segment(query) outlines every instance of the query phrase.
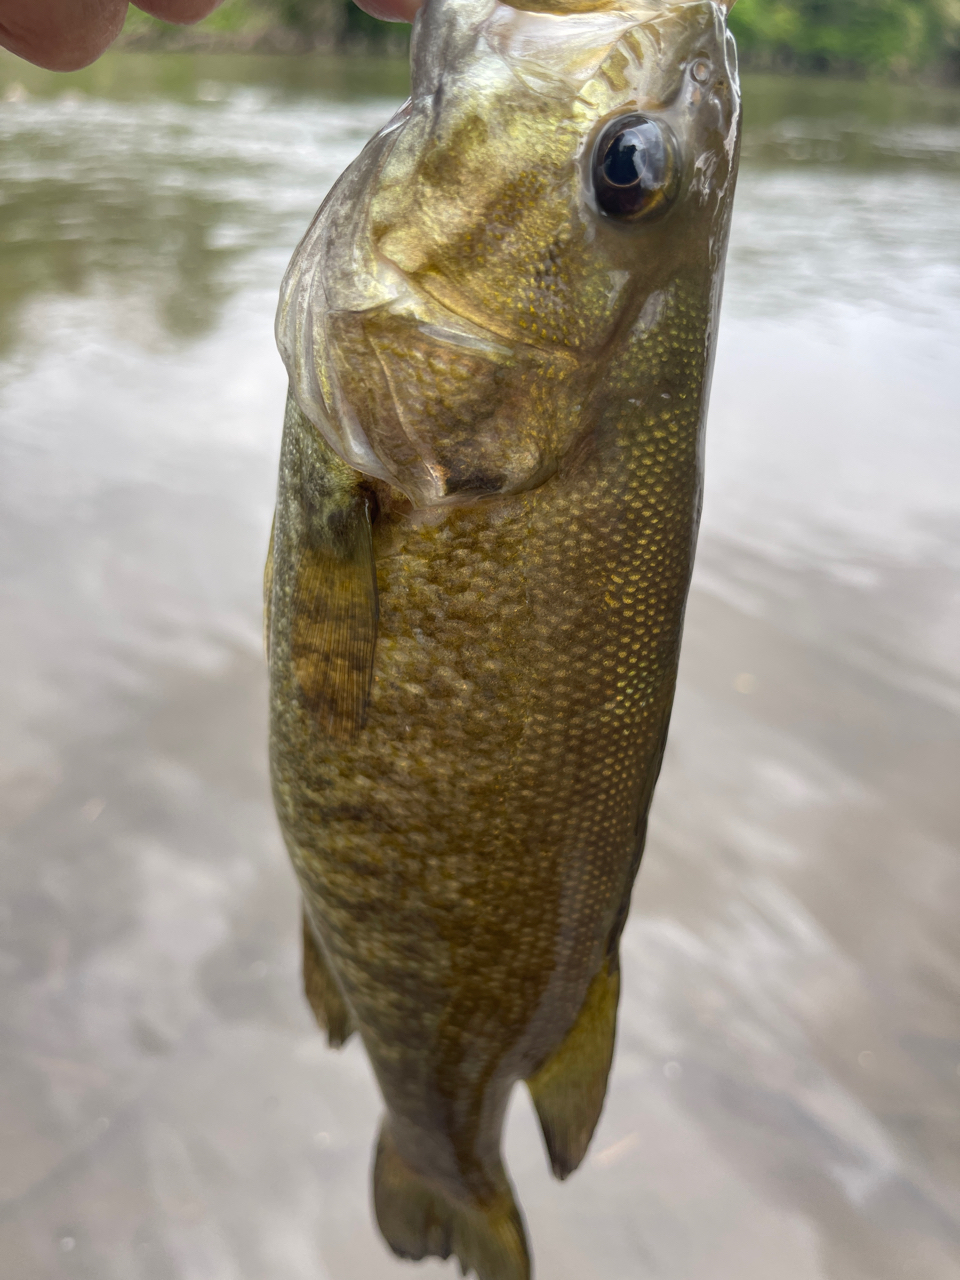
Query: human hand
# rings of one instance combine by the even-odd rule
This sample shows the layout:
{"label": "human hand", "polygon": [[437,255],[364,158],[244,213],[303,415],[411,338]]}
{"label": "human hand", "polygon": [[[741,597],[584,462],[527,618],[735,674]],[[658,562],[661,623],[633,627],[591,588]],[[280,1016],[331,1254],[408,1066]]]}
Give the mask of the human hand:
{"label": "human hand", "polygon": [[[24,59],[51,70],[66,71],[78,69],[94,61],[115,39],[122,28],[128,8],[128,0],[0,0],[0,44]],[[214,10],[222,0],[139,0],[136,7],[166,21],[187,24],[198,21]],[[374,16],[390,21],[411,21],[422,0],[363,0],[360,6]]]}
{"label": "human hand", "polygon": [[[0,44],[24,59],[51,70],[66,71],[78,69],[91,63],[112,43],[122,28],[128,8],[128,0],[0,0]],[[140,0],[138,7],[159,18],[176,23],[193,23],[208,15],[221,0]]]}

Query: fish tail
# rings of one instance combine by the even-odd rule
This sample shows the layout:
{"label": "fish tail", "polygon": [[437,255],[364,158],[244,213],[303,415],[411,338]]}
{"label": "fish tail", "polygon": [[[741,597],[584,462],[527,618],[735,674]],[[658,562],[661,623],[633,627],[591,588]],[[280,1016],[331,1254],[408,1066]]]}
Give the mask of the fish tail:
{"label": "fish tail", "polygon": [[374,1204],[379,1227],[392,1252],[405,1259],[420,1260],[431,1255],[445,1260],[452,1255],[458,1259],[464,1276],[474,1270],[479,1280],[531,1280],[531,1266],[522,1218],[504,1174],[503,1187],[489,1203],[470,1203],[456,1199],[412,1169],[398,1151],[386,1122],[381,1129],[373,1175]]}

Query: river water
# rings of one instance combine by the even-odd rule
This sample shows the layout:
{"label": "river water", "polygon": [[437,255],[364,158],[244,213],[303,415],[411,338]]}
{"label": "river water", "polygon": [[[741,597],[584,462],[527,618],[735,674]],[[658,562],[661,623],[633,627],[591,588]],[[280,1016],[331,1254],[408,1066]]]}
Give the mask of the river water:
{"label": "river water", "polygon": [[[273,499],[285,378],[270,333],[278,283],[290,252],[327,187],[405,93],[406,68],[385,61],[126,55],[59,79],[7,58],[0,63],[0,643],[2,835],[0,929],[0,1273],[14,1280],[367,1280],[453,1275],[435,1261],[416,1270],[388,1255],[370,1222],[367,1181],[378,1103],[360,1047],[327,1051],[299,998],[295,887],[274,825],[265,778],[259,579]],[[562,1187],[549,1179],[528,1102],[517,1091],[506,1144],[543,1280],[948,1280],[960,1274],[960,415],[960,96],[942,90],[748,78],[746,138],[710,424],[706,509],[674,723],[625,945],[621,1034],[607,1107],[586,1165]]]}

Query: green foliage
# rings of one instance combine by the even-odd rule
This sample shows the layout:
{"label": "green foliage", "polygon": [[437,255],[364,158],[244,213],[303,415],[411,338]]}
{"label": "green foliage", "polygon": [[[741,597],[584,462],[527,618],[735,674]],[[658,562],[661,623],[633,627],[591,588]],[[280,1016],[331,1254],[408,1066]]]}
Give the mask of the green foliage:
{"label": "green foliage", "polygon": [[155,39],[162,45],[168,42],[180,47],[195,33],[202,39],[222,37],[227,41],[239,36],[248,47],[253,39],[266,46],[277,45],[283,49],[338,46],[354,46],[374,49],[385,45],[396,51],[404,49],[409,28],[405,25],[378,21],[360,9],[350,0],[223,0],[222,4],[209,16],[191,28],[177,27],[149,16],[131,5],[124,31],[127,36],[140,41]]}
{"label": "green foliage", "polygon": [[[255,25],[264,26],[264,8],[253,0],[226,0],[196,28],[214,34],[232,34],[245,32]],[[176,31],[175,27],[145,13],[131,5],[129,9],[124,29],[125,33],[140,34],[146,32],[168,33]]]}
{"label": "green foliage", "polygon": [[334,6],[327,0],[264,0],[263,8],[271,12],[283,27],[307,34],[326,28],[329,23],[329,15]]}
{"label": "green foliage", "polygon": [[739,0],[729,22],[748,61],[813,70],[859,70],[904,73],[952,56],[960,49],[960,0]]}
{"label": "green foliage", "polygon": [[336,32],[343,43],[353,41],[374,45],[389,39],[397,34],[397,24],[388,24],[373,18],[349,0],[259,0],[264,10],[272,12],[283,27],[308,37],[321,32]]}
{"label": "green foliage", "polygon": [[[956,75],[960,73],[960,0],[738,0],[729,20],[745,59],[749,65],[788,69],[908,73],[938,62],[951,64]],[[406,29],[374,20],[349,0],[227,0],[193,30],[215,37],[254,36],[282,32],[299,47],[404,47]],[[126,30],[133,37],[154,34],[161,38],[182,39],[183,29],[173,28],[131,7]]]}

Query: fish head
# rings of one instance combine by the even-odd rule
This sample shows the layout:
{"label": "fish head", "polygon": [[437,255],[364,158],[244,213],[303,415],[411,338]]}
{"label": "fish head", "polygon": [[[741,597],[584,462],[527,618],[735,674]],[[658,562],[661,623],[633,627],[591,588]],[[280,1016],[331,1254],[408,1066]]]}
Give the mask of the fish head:
{"label": "fish head", "polygon": [[427,0],[414,28],[411,97],[335,185],[295,255],[284,282],[276,331],[296,399],[330,445],[349,464],[400,489],[417,508],[462,503],[533,488],[547,481],[597,430],[613,398],[637,404],[664,379],[655,354],[658,331],[687,316],[686,346],[710,347],[716,317],[738,153],[740,111],[735,46],[726,28],[724,4],[651,0]]}

